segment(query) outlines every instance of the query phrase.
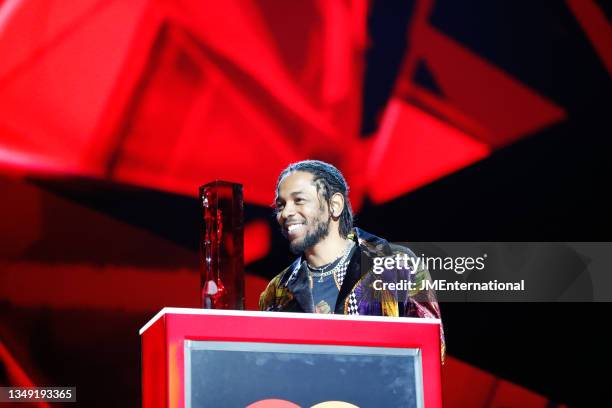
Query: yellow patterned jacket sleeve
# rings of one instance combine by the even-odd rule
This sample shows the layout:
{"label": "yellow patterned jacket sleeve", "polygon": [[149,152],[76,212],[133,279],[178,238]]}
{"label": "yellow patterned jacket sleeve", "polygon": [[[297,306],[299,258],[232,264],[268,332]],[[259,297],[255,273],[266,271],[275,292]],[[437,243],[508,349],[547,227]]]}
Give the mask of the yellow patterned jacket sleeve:
{"label": "yellow patterned jacket sleeve", "polygon": [[268,284],[265,290],[261,293],[259,301],[259,309],[262,311],[273,309],[276,302],[276,290],[278,282],[278,277],[274,277]]}

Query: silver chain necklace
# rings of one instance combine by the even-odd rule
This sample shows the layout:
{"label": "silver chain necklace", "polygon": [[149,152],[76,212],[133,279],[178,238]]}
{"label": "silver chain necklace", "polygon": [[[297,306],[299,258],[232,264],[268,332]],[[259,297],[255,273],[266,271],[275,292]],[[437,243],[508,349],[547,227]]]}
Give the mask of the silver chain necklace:
{"label": "silver chain necklace", "polygon": [[[348,256],[352,248],[354,243],[350,241],[341,257],[340,261],[338,261],[334,267],[328,271],[323,272],[319,272],[309,271],[310,275],[314,278],[319,278],[317,282],[322,283],[324,278],[336,273],[343,265],[345,263]],[[312,268],[309,264],[307,268],[322,271],[326,267]]]}

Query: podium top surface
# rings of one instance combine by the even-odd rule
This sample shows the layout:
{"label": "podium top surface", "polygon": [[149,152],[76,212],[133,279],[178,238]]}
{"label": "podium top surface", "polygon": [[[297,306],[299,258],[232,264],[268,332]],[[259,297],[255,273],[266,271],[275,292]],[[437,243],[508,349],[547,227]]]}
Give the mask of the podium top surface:
{"label": "podium top surface", "polygon": [[170,307],[166,307],[161,310],[139,330],[139,334],[141,335],[158,320],[165,315],[169,314],[186,315],[205,315],[228,316],[245,316],[267,318],[284,318],[299,319],[322,320],[334,320],[345,321],[349,320],[364,321],[370,321],[421,324],[440,324],[440,319],[426,318],[400,317],[369,316],[351,315],[322,314],[304,313],[276,312],[250,311],[212,309],[180,308]]}

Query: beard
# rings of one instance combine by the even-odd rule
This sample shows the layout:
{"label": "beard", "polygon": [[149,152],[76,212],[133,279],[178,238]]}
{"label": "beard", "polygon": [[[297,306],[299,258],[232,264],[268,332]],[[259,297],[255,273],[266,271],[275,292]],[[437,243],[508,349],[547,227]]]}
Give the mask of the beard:
{"label": "beard", "polygon": [[310,248],[318,243],[323,239],[329,234],[329,229],[331,221],[331,216],[326,220],[322,218],[316,220],[313,226],[312,231],[307,232],[303,239],[299,240],[295,240],[290,243],[290,251],[296,255],[302,254],[306,249]]}

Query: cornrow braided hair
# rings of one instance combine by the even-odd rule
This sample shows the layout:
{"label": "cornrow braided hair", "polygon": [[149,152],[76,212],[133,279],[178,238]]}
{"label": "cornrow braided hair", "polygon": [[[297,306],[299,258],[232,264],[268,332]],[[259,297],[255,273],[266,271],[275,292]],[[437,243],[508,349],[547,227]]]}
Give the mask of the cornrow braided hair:
{"label": "cornrow braided hair", "polygon": [[279,185],[286,176],[294,172],[300,171],[309,173],[313,175],[313,182],[318,192],[329,206],[331,203],[331,198],[334,194],[339,193],[344,197],[345,204],[339,220],[339,232],[341,236],[345,237],[349,234],[353,227],[353,214],[350,202],[348,197],[349,187],[343,175],[337,168],[330,164],[319,160],[306,160],[298,162],[292,163],[280,173],[276,185],[276,194],[278,197],[279,191]]}

